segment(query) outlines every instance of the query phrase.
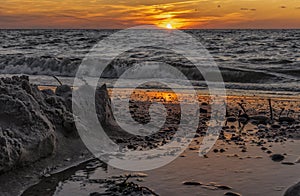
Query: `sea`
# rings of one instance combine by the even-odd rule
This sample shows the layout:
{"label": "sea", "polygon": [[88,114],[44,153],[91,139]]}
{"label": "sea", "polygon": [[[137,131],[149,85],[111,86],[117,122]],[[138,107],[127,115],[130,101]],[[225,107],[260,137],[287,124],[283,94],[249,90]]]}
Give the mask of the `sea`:
{"label": "sea", "polygon": [[[233,91],[261,92],[282,95],[299,95],[300,91],[299,85],[300,77],[300,30],[182,30],[183,32],[193,36],[208,50],[221,72],[227,90]],[[29,75],[33,83],[40,85],[59,85],[51,76],[56,76],[65,83],[71,85],[78,69],[84,58],[97,43],[106,38],[121,30],[0,30],[0,75],[7,76],[23,74]],[[137,59],[142,60],[147,56],[154,55],[156,59],[166,59],[167,54],[163,52],[150,52],[142,49],[129,52],[129,55],[123,55],[127,60],[115,60],[112,63],[113,71],[108,69],[103,75],[108,84],[114,85],[112,81],[117,80],[126,69],[130,67],[130,62]],[[194,86],[199,87],[205,86],[205,82],[202,77],[194,77],[194,70],[184,64],[186,63],[179,59],[173,58],[173,67],[180,67],[192,82]],[[168,73],[164,71],[159,72],[165,72],[158,77],[168,77]],[[182,88],[186,88],[183,82]]]}

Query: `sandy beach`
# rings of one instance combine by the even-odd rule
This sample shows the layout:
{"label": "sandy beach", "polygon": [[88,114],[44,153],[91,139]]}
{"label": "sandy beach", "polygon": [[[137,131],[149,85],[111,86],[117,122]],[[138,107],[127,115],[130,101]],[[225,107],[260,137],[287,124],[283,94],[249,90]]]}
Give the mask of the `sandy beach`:
{"label": "sandy beach", "polygon": [[[79,195],[106,195],[117,194],[122,195],[131,194],[138,195],[142,192],[147,195],[221,195],[226,194],[255,195],[260,194],[282,195],[286,189],[300,180],[298,175],[300,152],[298,147],[300,143],[299,124],[299,99],[295,97],[285,97],[262,95],[228,95],[227,100],[227,110],[226,119],[218,140],[211,151],[204,157],[199,157],[199,147],[206,133],[207,123],[210,117],[210,103],[211,97],[200,91],[198,98],[200,111],[199,120],[199,127],[196,135],[188,149],[171,163],[161,168],[141,173],[134,173],[115,169],[96,159],[96,161],[73,131],[66,132],[66,127],[53,131],[56,138],[56,147],[52,155],[39,158],[34,162],[4,173],[0,177],[1,190],[4,195],[13,195],[17,194],[30,195],[68,195],[72,194]],[[178,109],[177,96],[168,90],[142,89],[137,89],[131,96],[130,108],[132,112],[132,116],[136,121],[147,122],[149,106],[154,102],[161,102],[169,111],[168,115],[174,118],[167,118],[168,126],[164,127],[159,133],[146,138],[132,137],[125,140],[120,136],[117,141],[122,146],[128,150],[138,150],[158,148],[168,142],[174,133],[178,122]],[[51,88],[52,93],[45,87],[30,86],[33,90],[35,96],[40,93],[48,94],[44,99],[48,101],[49,97],[63,97],[71,90],[63,91],[66,87]],[[113,98],[109,88],[106,94],[101,94],[105,99],[109,94],[112,99],[123,99],[129,91],[118,89]],[[181,96],[187,103],[194,101],[188,92],[183,91]],[[134,187],[131,191],[123,192],[127,188],[118,190],[112,187],[119,187],[122,182],[126,183],[128,187]],[[14,78],[12,81],[7,79],[2,81],[7,84],[15,80],[22,83],[15,82],[16,87],[22,84],[25,79]]]}

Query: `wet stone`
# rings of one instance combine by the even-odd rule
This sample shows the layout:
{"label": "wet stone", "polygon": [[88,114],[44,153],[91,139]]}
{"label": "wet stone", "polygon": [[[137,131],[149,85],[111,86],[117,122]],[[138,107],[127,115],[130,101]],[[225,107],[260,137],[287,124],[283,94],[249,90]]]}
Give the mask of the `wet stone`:
{"label": "wet stone", "polygon": [[272,156],[271,154],[271,159],[275,162],[279,162],[285,159],[285,157],[283,155],[279,154],[273,154]]}

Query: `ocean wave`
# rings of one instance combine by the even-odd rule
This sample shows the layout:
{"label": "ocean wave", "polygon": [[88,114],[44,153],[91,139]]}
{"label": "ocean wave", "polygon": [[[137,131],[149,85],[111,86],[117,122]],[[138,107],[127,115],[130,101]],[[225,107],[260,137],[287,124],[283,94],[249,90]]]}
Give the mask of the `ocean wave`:
{"label": "ocean wave", "polygon": [[[68,57],[60,58],[48,56],[34,57],[28,57],[21,55],[17,56],[13,55],[7,55],[0,57],[0,74],[17,74],[40,75],[46,75],[50,76],[54,75],[59,76],[74,77],[82,59],[77,57]],[[281,77],[264,71],[260,71],[240,69],[228,68],[220,67],[221,72],[224,80],[226,82],[253,83],[278,81]],[[103,78],[117,78],[121,76],[124,72],[130,68],[135,61],[129,61],[115,60],[105,70],[102,75]],[[191,80],[196,80],[203,81],[204,78],[195,67],[191,66],[183,66],[184,62],[178,61],[174,63],[168,62],[173,66],[180,70],[185,76]],[[155,69],[148,68],[156,73],[155,75],[159,78],[168,78],[177,77],[166,71],[161,68]],[[130,74],[136,78],[143,78],[147,75],[138,75],[133,72]],[[132,57],[136,58],[138,56],[134,55]],[[213,75],[213,72],[209,73],[209,74]]]}
{"label": "ocean wave", "polygon": [[34,57],[27,57],[23,55],[15,56],[17,55],[7,55],[0,57],[0,74],[18,74],[41,75],[47,75],[70,76],[75,76],[77,69],[81,62],[81,58],[75,58],[69,57],[60,58],[48,56]]}

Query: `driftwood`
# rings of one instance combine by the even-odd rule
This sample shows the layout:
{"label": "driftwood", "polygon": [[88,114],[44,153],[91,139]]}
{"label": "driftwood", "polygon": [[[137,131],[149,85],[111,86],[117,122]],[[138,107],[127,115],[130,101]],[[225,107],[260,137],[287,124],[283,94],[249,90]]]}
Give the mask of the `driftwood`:
{"label": "driftwood", "polygon": [[273,120],[273,110],[272,106],[271,99],[268,99],[269,106],[270,114],[270,118],[272,122]]}
{"label": "driftwood", "polygon": [[52,77],[62,86],[63,85],[61,81],[55,76],[53,75]]}

